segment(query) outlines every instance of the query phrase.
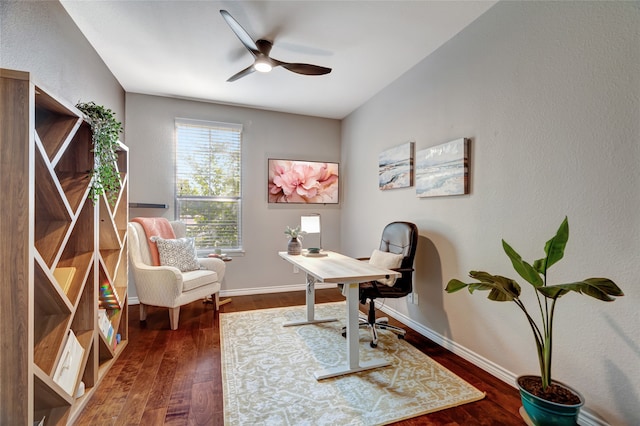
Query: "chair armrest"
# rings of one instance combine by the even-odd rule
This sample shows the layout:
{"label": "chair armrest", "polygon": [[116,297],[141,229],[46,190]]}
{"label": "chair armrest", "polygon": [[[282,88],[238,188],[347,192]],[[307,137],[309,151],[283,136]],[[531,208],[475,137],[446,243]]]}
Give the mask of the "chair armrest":
{"label": "chair armrest", "polygon": [[216,272],[218,276],[218,282],[221,283],[225,275],[226,265],[224,261],[218,258],[210,258],[198,258],[198,261],[202,268]]}
{"label": "chair armrest", "polygon": [[139,263],[132,266],[136,289],[140,302],[146,304],[160,306],[171,306],[170,302],[182,294],[183,286],[183,277],[181,271],[177,268],[169,266],[151,266]]}

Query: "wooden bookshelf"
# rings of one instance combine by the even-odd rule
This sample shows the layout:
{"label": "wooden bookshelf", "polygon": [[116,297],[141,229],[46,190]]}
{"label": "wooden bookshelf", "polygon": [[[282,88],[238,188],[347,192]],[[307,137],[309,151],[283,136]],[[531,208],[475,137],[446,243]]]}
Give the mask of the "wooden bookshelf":
{"label": "wooden bookshelf", "polygon": [[[117,164],[123,185],[112,206],[104,195],[94,203],[89,197],[93,160],[91,127],[83,120],[82,113],[72,105],[58,99],[35,83],[27,72],[0,69],[0,201],[3,213],[0,218],[0,269],[3,273],[0,283],[0,334],[4,348],[0,353],[0,424],[25,425],[30,426],[44,418],[44,425],[64,425],[73,423],[128,342],[127,278],[128,166],[128,148],[120,143]],[[82,348],[82,357],[75,357],[69,362],[79,363],[78,374],[70,378],[74,391],[70,395],[61,385],[60,377],[53,378],[58,365],[71,359],[64,353],[70,330]],[[112,336],[105,336],[98,326],[98,307],[105,308],[113,331]],[[86,391],[82,395],[78,394],[82,382]]]}

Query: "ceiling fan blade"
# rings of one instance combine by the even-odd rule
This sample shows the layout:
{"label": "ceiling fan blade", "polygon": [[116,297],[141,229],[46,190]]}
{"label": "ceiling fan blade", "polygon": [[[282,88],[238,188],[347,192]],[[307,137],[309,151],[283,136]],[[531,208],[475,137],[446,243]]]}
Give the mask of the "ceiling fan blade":
{"label": "ceiling fan blade", "polygon": [[305,75],[322,75],[330,73],[332,69],[330,68],[315,65],[300,63],[287,63],[279,61],[272,59],[272,60],[277,66],[281,66],[292,72]]}
{"label": "ceiling fan blade", "polygon": [[253,64],[252,65],[237,73],[230,77],[227,81],[227,82],[231,82],[235,81],[252,73],[255,71]]}
{"label": "ceiling fan blade", "polygon": [[240,40],[245,47],[255,56],[256,56],[259,51],[257,46],[251,37],[243,27],[225,10],[220,10],[220,13],[232,30]]}

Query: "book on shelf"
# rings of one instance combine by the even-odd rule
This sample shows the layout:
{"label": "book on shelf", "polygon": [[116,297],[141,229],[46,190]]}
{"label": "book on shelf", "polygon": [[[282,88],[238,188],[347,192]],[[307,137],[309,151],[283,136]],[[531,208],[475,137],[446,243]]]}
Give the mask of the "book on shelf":
{"label": "book on shelf", "polygon": [[111,343],[114,335],[114,331],[112,326],[109,326],[109,328],[107,334],[105,335],[107,339],[107,342]]}
{"label": "book on shelf", "polygon": [[53,378],[56,383],[70,395],[74,395],[74,389],[81,365],[82,358],[84,353],[84,349],[79,342],[72,330],[68,330],[67,337],[63,352],[57,365]]}
{"label": "book on shelf", "polygon": [[59,285],[63,290],[67,294],[76,271],[76,267],[58,267],[52,272]]}
{"label": "book on shelf", "polygon": [[110,325],[111,325],[107,314],[106,309],[100,308],[98,310],[98,325],[103,334],[106,336]]}
{"label": "book on shelf", "polygon": [[98,309],[98,324],[101,331],[104,336],[109,344],[111,345],[114,334],[114,330],[110,320],[107,313],[106,309]]}

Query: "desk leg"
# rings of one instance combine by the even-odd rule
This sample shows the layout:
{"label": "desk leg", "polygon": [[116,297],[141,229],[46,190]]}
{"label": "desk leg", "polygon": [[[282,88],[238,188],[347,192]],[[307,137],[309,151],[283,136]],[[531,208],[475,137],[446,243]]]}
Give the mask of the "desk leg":
{"label": "desk leg", "polygon": [[383,359],[375,359],[367,362],[359,363],[359,328],[358,319],[359,313],[358,308],[359,296],[358,292],[359,284],[357,283],[344,284],[347,288],[347,340],[347,366],[338,367],[326,369],[313,373],[317,380],[319,380],[381,367],[387,366],[392,363]]}
{"label": "desk leg", "polygon": [[316,280],[312,275],[307,274],[306,279],[307,283],[306,294],[306,320],[302,321],[295,321],[284,323],[283,326],[293,326],[337,321],[337,318],[315,319],[315,314],[314,310],[315,306],[315,284]]}
{"label": "desk leg", "polygon": [[347,307],[347,362],[350,369],[354,369],[359,367],[359,322],[358,305],[358,283],[348,284]]}

